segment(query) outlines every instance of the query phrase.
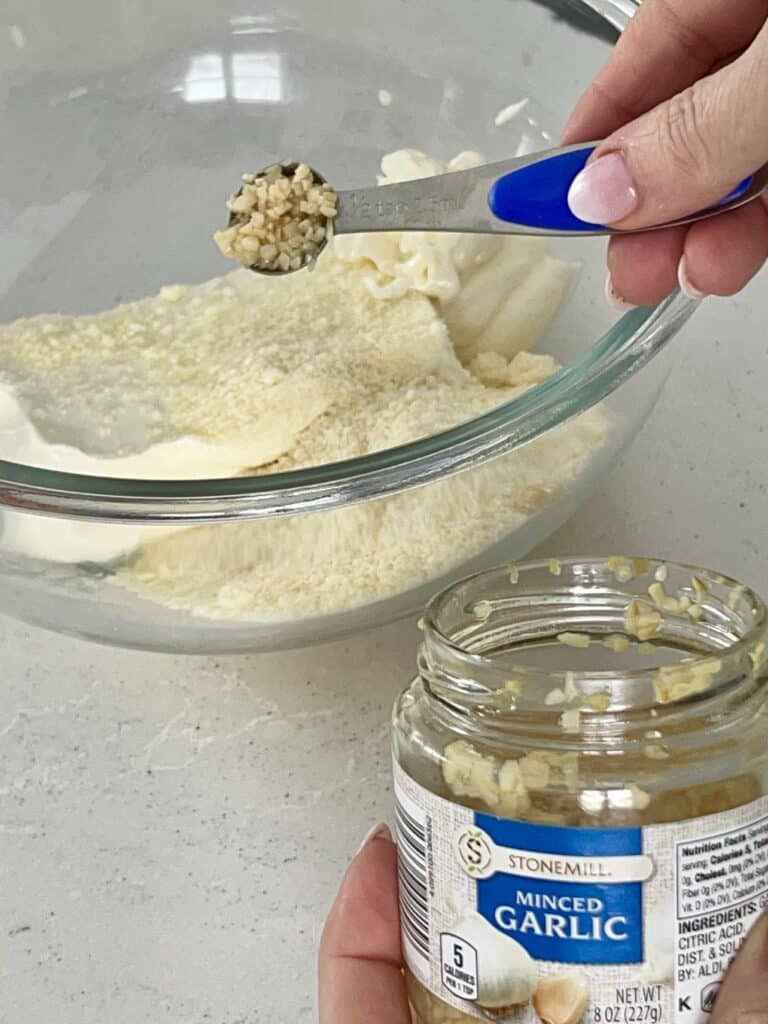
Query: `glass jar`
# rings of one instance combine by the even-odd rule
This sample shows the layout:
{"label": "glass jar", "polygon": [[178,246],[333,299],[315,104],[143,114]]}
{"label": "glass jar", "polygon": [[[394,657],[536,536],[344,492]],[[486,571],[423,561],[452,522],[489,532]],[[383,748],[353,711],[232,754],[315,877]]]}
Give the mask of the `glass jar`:
{"label": "glass jar", "polygon": [[509,1019],[522,1024],[630,1024],[635,1021],[701,1024],[714,1003],[719,983],[739,944],[768,901],[768,784],[766,607],[751,590],[717,573],[640,558],[544,560],[483,574],[459,582],[434,599],[425,615],[418,676],[396,702],[393,730],[403,938],[413,1010],[421,1024]]}

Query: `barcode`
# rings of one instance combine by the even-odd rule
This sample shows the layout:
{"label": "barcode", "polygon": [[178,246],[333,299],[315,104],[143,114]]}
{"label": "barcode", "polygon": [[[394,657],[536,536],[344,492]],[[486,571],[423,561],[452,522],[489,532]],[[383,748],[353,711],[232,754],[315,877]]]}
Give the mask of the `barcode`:
{"label": "barcode", "polygon": [[426,814],[397,785],[396,790],[396,815],[401,923],[406,960],[412,967],[414,958],[421,961],[422,970],[428,970],[430,938],[429,899],[427,875]]}

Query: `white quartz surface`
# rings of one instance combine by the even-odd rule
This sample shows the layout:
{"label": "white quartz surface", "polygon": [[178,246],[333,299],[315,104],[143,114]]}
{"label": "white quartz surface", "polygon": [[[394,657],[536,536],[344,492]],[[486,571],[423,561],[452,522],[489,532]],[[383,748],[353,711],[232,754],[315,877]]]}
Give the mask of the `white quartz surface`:
{"label": "white quartz surface", "polygon": [[[372,823],[390,815],[387,721],[392,700],[412,672],[418,634],[413,623],[399,624],[324,648],[262,657],[178,658],[108,650],[0,620],[0,1021],[4,1024],[204,1024],[307,1021],[314,1019],[314,949],[325,912],[351,852]],[[768,592],[768,444],[768,334],[768,298],[765,275],[737,301],[709,302],[677,341],[681,358],[656,414],[604,491],[546,546],[550,553],[649,552],[727,570]]]}

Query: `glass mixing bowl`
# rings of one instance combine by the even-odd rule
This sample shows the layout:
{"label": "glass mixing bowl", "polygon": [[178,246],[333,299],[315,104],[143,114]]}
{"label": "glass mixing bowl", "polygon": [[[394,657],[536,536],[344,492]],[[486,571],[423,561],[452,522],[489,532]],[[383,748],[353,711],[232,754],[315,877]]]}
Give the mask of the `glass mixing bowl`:
{"label": "glass mixing bowl", "polygon": [[[468,147],[500,160],[524,144],[540,148],[550,143],[634,8],[629,1],[485,0],[478,17],[464,3],[428,0],[411,3],[289,1],[274,8],[258,0],[82,2],[77,22],[54,0],[9,0],[7,33],[0,32],[0,130],[6,142],[0,168],[0,323],[42,312],[90,312],[154,292],[170,281],[198,282],[222,272],[222,263],[208,236],[221,219],[222,200],[243,169],[289,156],[303,157],[341,188],[373,181],[383,152],[415,146],[444,159]],[[695,308],[678,293],[658,307],[618,316],[604,303],[604,247],[600,240],[554,242],[554,252],[580,264],[578,285],[538,348],[554,355],[565,368],[517,399],[455,429],[350,461],[290,473],[192,482],[107,479],[0,461],[0,496],[5,526],[0,545],[0,610],[32,623],[103,642],[156,650],[200,652],[271,649],[317,642],[414,612],[450,578],[524,555],[568,518],[595,489],[651,411],[669,370],[669,341]],[[156,594],[125,586],[125,568],[136,562],[148,527],[173,530]],[[599,440],[588,460],[571,461],[569,431],[600,420]],[[518,118],[497,126],[496,112],[524,96],[530,101]],[[274,600],[252,598],[269,576]],[[552,476],[538,467],[567,465],[573,470]]]}

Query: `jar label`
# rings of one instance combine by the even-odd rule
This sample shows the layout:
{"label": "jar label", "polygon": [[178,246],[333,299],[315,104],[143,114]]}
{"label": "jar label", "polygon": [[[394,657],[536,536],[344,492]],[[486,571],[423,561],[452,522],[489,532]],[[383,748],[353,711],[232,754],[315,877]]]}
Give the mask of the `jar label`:
{"label": "jar label", "polygon": [[[643,828],[576,828],[511,820],[477,812],[430,793],[395,764],[401,915],[405,959],[412,974],[433,996],[472,1019],[532,1024],[552,1020],[566,1024],[707,1024],[724,973],[753,923],[768,904],[768,797],[715,816]],[[431,1011],[418,1006],[427,1024],[460,1020],[435,1001]]]}

